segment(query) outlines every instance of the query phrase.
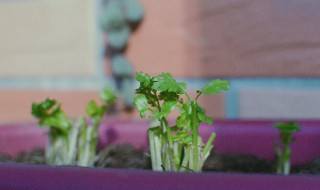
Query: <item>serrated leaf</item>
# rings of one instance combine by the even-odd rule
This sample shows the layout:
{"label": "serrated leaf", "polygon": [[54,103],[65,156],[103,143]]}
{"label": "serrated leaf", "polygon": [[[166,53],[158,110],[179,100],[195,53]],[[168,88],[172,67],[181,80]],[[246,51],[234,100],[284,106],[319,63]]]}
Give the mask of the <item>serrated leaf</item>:
{"label": "serrated leaf", "polygon": [[213,123],[213,119],[209,117],[204,114],[201,113],[197,113],[197,118],[198,116],[199,120],[205,123],[212,124]]}
{"label": "serrated leaf", "polygon": [[150,75],[147,74],[142,72],[138,72],[137,74],[136,72],[135,78],[137,81],[145,86],[147,86],[151,83],[151,79]]}
{"label": "serrated leaf", "polygon": [[201,93],[206,95],[217,94],[221,92],[221,91],[225,91],[229,89],[230,83],[228,81],[224,80],[223,80],[218,79],[214,80],[205,85],[200,91]]}
{"label": "serrated leaf", "polygon": [[137,109],[140,113],[140,115],[143,119],[146,115],[146,111],[148,110],[148,101],[145,95],[139,94],[141,95],[137,95],[134,100],[134,104]]}
{"label": "serrated leaf", "polygon": [[177,127],[184,129],[192,130],[191,129],[191,119],[187,113],[188,112],[185,112],[181,114],[180,115],[177,119],[176,123]]}
{"label": "serrated leaf", "polygon": [[206,123],[211,124],[213,123],[213,119],[207,116],[206,116],[205,112],[206,113],[205,109],[200,106],[197,104],[196,106],[197,112],[197,116],[200,121]]}
{"label": "serrated leaf", "polygon": [[168,100],[177,101],[179,98],[179,94],[178,94],[174,92],[162,91],[161,93],[160,91],[159,98],[161,100],[170,101]]}
{"label": "serrated leaf", "polygon": [[172,111],[178,107],[176,107],[177,101],[165,101],[162,106],[162,113],[163,111],[166,115],[166,116],[170,114],[171,112]]}
{"label": "serrated leaf", "polygon": [[155,118],[160,121],[162,118],[167,116],[166,113],[162,112],[154,111],[152,111],[151,117],[154,118]]}
{"label": "serrated leaf", "polygon": [[163,73],[157,77],[154,78],[154,82],[152,86],[152,89],[162,91],[174,92],[179,94],[183,94],[184,93],[186,88],[186,84],[182,82],[178,82],[174,79],[170,73]]}
{"label": "serrated leaf", "polygon": [[141,86],[137,89],[136,89],[135,93],[137,94],[141,94],[146,96],[147,99],[149,104],[154,107],[156,107],[157,96],[154,94],[152,94],[149,88],[144,86]]}

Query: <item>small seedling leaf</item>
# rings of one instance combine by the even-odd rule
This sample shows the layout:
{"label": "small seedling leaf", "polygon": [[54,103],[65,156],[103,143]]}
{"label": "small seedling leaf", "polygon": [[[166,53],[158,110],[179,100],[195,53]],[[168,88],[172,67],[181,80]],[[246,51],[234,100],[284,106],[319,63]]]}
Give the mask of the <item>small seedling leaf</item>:
{"label": "small seedling leaf", "polygon": [[148,101],[145,95],[140,95],[142,94],[138,95],[137,95],[134,100],[134,104],[137,109],[140,113],[140,115],[143,119],[146,115],[146,111],[148,110]]}
{"label": "small seedling leaf", "polygon": [[182,94],[184,93],[186,88],[186,84],[182,82],[178,82],[174,79],[170,73],[164,73],[160,75],[159,76],[154,78],[154,82],[152,86],[152,89],[162,91],[174,92],[178,94]]}
{"label": "small seedling leaf", "polygon": [[103,108],[99,106],[98,105],[94,100],[91,100],[88,104],[86,108],[86,112],[90,117],[94,117],[102,115],[104,112]]}
{"label": "small seedling leaf", "polygon": [[104,88],[100,93],[100,99],[107,103],[107,105],[109,105],[113,103],[114,101],[115,103],[116,97],[113,90],[109,88]]}
{"label": "small seedling leaf", "polygon": [[276,123],[274,126],[274,127],[279,129],[282,132],[287,133],[291,133],[299,131],[301,129],[300,125],[299,125],[295,122],[293,121],[289,121],[291,122]]}
{"label": "small seedling leaf", "polygon": [[175,110],[176,108],[177,101],[165,101],[163,105],[162,106],[162,113],[163,111],[166,115],[166,116],[170,114],[172,110],[173,112],[174,108]]}
{"label": "small seedling leaf", "polygon": [[207,116],[206,116],[205,112],[206,113],[205,109],[200,106],[197,104],[197,116],[199,120],[205,123],[211,124],[213,123],[213,119]]}
{"label": "small seedling leaf", "polygon": [[222,91],[225,91],[229,89],[230,83],[228,81],[224,80],[223,80],[218,79],[214,80],[205,85],[200,91],[202,93],[206,95],[218,94],[219,93]]}
{"label": "small seedling leaf", "polygon": [[147,74],[142,72],[138,72],[137,74],[136,72],[135,78],[137,81],[146,86],[147,86],[151,83],[151,79],[150,75]]}

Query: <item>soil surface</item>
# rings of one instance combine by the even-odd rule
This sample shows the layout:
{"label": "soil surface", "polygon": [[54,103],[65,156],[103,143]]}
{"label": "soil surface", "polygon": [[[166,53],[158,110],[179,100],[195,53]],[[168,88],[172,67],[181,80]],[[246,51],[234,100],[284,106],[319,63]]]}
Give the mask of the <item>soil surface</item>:
{"label": "soil surface", "polygon": [[[254,156],[246,155],[231,155],[218,153],[213,150],[205,163],[203,167],[203,171],[206,172],[214,171],[223,172],[260,173],[275,173],[275,163],[260,159]],[[122,145],[112,145],[100,152],[95,161],[95,167],[106,168],[104,167],[115,168],[142,169],[151,169],[151,161],[149,153],[144,150],[135,149],[130,144],[124,144]],[[22,163],[45,164],[44,153],[44,149],[35,149],[29,153],[23,152],[14,157],[12,157],[6,154],[0,154],[0,162],[15,162]],[[320,174],[320,158],[318,158],[305,165],[293,166],[291,170],[291,174]]]}

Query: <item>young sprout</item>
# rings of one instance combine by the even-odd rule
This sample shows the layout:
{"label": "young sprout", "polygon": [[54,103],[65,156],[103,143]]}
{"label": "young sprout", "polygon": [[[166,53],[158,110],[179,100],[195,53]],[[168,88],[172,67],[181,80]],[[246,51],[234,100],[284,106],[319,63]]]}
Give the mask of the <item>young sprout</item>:
{"label": "young sprout", "polygon": [[[213,146],[212,144],[215,138],[215,133],[212,134],[206,144],[203,143],[202,139],[199,135],[198,129],[201,122],[212,124],[212,119],[205,115],[205,109],[200,106],[197,101],[202,94],[205,95],[217,94],[224,90],[229,90],[229,82],[217,79],[212,81],[205,85],[202,89],[197,91],[196,97],[192,99],[187,92],[185,83],[176,81],[170,73],[163,73],[156,77],[152,77],[147,74],[141,72],[136,74],[136,80],[140,83],[140,87],[136,91],[137,95],[134,100],[134,105],[140,113],[141,118],[145,118],[148,114],[151,119],[157,120],[159,125],[154,127],[149,128],[148,132],[152,165],[153,170],[160,171],[190,171],[197,172],[201,171],[204,162],[209,155]],[[173,110],[178,110],[179,114],[174,125],[170,125],[168,121],[168,117]]]}
{"label": "young sprout", "polygon": [[32,103],[32,115],[38,119],[38,123],[40,127],[47,126],[49,127],[49,143],[46,149],[46,163],[53,165],[69,165],[88,166],[92,166],[94,158],[96,154],[96,150],[98,135],[98,128],[106,110],[108,109],[115,100],[115,96],[112,90],[105,88],[100,92],[100,97],[103,102],[103,105],[99,105],[93,100],[88,103],[86,111],[91,120],[91,125],[89,125],[84,117],[79,117],[77,122],[74,122],[72,118],[67,117],[63,110],[61,108],[61,104],[56,101],[57,100],[47,98],[45,101],[38,103]]}
{"label": "young sprout", "polygon": [[278,174],[289,175],[290,173],[290,165],[291,151],[290,146],[293,141],[294,141],[294,137],[292,135],[293,133],[298,131],[300,130],[300,126],[295,122],[294,121],[290,121],[290,122],[281,123],[277,123],[272,127],[279,129],[280,134],[279,136],[281,143],[281,145],[279,145],[279,141],[275,146],[275,151],[277,162],[277,172]]}

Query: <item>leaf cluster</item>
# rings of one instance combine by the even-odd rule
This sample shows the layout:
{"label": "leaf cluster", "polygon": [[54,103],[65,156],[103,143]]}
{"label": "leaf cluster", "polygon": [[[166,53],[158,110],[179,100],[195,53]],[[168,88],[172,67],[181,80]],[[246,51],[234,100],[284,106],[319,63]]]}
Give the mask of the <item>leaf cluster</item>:
{"label": "leaf cluster", "polygon": [[100,98],[103,102],[103,104],[102,105],[98,105],[98,104],[96,101],[92,100],[89,102],[86,108],[86,112],[89,117],[94,118],[99,118],[103,116],[107,108],[109,107],[115,102],[116,98],[116,97],[113,91],[109,88],[104,88],[100,93]]}
{"label": "leaf cluster", "polygon": [[[34,102],[32,104],[32,115],[37,118],[40,127],[47,126],[50,128],[50,135],[54,138],[60,136],[65,136],[67,137],[70,131],[73,126],[73,119],[67,117],[67,116],[61,107],[61,103],[54,99],[47,98],[43,101],[38,103]],[[116,99],[114,92],[108,88],[104,88],[100,93],[100,99],[104,102],[100,106],[96,101],[92,100],[89,102],[86,108],[86,112],[89,117],[95,121],[96,120],[100,121],[108,107],[113,104]]]}
{"label": "leaf cluster", "polygon": [[274,124],[274,126],[272,127],[279,129],[280,133],[280,138],[284,146],[291,144],[291,142],[295,139],[292,136],[293,133],[296,132],[300,131],[301,127],[294,121],[290,121],[288,122],[281,122]]}
{"label": "leaf cluster", "polygon": [[[134,100],[134,104],[143,119],[147,116],[158,121],[159,126],[152,127],[148,131],[152,164],[153,170],[178,171],[185,171],[183,170],[197,171],[201,170],[202,165],[212,149],[212,143],[216,134],[212,134],[205,145],[199,135],[198,128],[201,122],[212,123],[212,119],[206,115],[205,109],[198,104],[198,99],[202,94],[207,95],[216,94],[229,89],[229,82],[221,80],[214,80],[207,84],[202,89],[198,90],[195,98],[192,100],[187,92],[187,85],[183,82],[177,82],[170,73],[163,73],[157,76],[153,77],[145,73],[138,72],[135,77],[140,84],[139,88],[135,90],[137,95]],[[175,109],[179,114],[174,125],[170,126],[168,121],[168,117]]]}
{"label": "leaf cluster", "polygon": [[290,121],[288,122],[281,123],[283,122],[281,122],[274,124],[274,127],[279,129],[282,132],[287,133],[291,133],[299,131],[302,128],[294,121]]}
{"label": "leaf cluster", "polygon": [[148,111],[151,118],[156,118],[157,120],[166,122],[168,115],[174,110],[178,110],[180,113],[176,120],[176,125],[172,127],[173,130],[178,132],[177,135],[184,134],[184,137],[191,130],[192,116],[192,103],[196,104],[196,111],[197,121],[193,121],[198,125],[202,122],[212,124],[212,119],[206,115],[205,109],[198,104],[197,100],[201,94],[208,95],[221,93],[221,91],[229,89],[229,82],[222,80],[213,80],[201,89],[197,91],[197,95],[196,99],[192,100],[187,92],[187,85],[183,82],[177,82],[170,73],[163,73],[158,76],[152,77],[144,72],[138,72],[135,77],[140,84],[139,88],[135,91],[137,95],[134,101],[134,105],[140,113],[141,118],[146,117]]}
{"label": "leaf cluster", "polygon": [[56,101],[57,100],[47,98],[45,101],[39,103],[35,103],[35,101],[32,105],[32,115],[37,118],[39,119],[39,126],[49,126],[51,130],[52,134],[52,136],[67,135],[68,131],[72,125],[70,119],[66,116],[64,112],[61,108],[61,104]]}

